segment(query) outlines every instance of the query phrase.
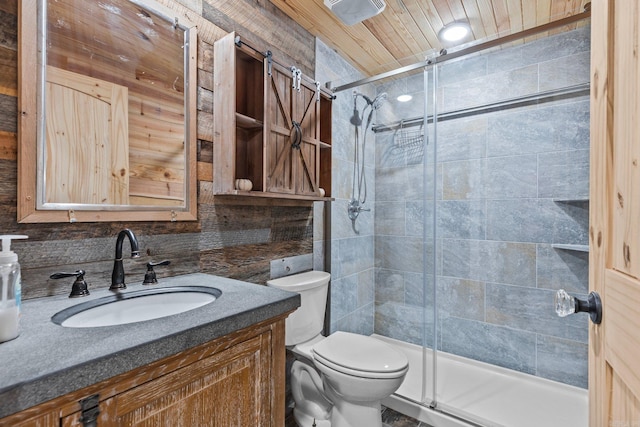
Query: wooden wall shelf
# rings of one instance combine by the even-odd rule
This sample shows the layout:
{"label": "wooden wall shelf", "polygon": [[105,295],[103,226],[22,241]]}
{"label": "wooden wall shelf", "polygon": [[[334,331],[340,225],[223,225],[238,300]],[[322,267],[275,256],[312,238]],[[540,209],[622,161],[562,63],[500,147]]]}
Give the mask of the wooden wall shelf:
{"label": "wooden wall shelf", "polygon": [[[300,74],[296,79],[296,66],[286,67],[256,51],[237,39],[235,33],[231,33],[214,43],[214,123],[213,196],[224,196],[311,201],[331,201],[331,151],[332,145],[331,124],[332,94],[311,79]],[[236,190],[236,179],[249,179],[254,187],[249,192]]]}

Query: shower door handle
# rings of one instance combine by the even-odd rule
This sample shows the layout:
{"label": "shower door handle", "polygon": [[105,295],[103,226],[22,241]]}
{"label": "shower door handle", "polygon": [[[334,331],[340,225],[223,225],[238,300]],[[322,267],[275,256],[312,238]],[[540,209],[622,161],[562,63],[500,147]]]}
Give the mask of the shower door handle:
{"label": "shower door handle", "polygon": [[570,295],[563,289],[559,289],[556,293],[554,300],[556,313],[560,317],[565,317],[571,314],[582,312],[589,313],[591,321],[595,324],[600,324],[602,320],[602,304],[601,299],[598,293],[594,291],[590,292],[586,300],[577,298]]}

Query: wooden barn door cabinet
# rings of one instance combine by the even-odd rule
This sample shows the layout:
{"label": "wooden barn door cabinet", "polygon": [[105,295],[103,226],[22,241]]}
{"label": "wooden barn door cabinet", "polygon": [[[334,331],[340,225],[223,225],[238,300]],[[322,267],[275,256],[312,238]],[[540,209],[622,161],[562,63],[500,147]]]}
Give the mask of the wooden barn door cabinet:
{"label": "wooden barn door cabinet", "polygon": [[176,355],[46,403],[1,420],[0,425],[27,427],[71,427],[88,425],[93,418],[100,427],[160,425],[178,427],[196,426],[223,427],[267,426],[280,427],[284,424],[285,365],[284,334],[284,316],[273,323],[266,322],[237,332]]}
{"label": "wooden barn door cabinet", "polygon": [[[214,43],[214,50],[214,194],[219,195],[228,195],[307,200],[331,200],[331,109],[332,95],[317,83],[304,76],[294,67],[288,68],[239,41],[234,32]],[[251,180],[252,188],[248,191],[242,189],[238,180]]]}

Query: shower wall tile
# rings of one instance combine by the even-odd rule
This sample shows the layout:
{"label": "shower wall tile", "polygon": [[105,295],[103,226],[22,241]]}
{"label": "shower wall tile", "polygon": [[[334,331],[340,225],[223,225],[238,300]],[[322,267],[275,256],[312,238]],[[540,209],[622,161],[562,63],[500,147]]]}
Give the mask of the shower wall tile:
{"label": "shower wall tile", "polygon": [[437,125],[437,136],[438,140],[437,149],[438,161],[443,162],[458,160],[478,159],[486,156],[487,132],[487,119],[485,115],[468,118],[439,122]]}
{"label": "shower wall tile", "polygon": [[[406,211],[405,215],[406,221],[406,225],[405,234],[408,236],[426,237],[428,240],[434,236],[434,228],[433,223],[435,206],[432,201],[427,200],[426,203],[421,201],[414,201],[406,202],[405,207]],[[426,233],[423,232],[426,225]]]}
{"label": "shower wall tile", "polygon": [[534,65],[517,69],[493,74],[461,82],[454,82],[443,87],[444,93],[443,112],[483,105],[528,94],[535,93],[538,89],[538,65]]}
{"label": "shower wall tile", "polygon": [[[331,203],[331,218],[332,236],[334,239],[338,238],[357,237],[358,235],[353,228],[352,222],[348,216],[348,209],[349,201],[346,199],[337,199]],[[367,218],[363,216],[358,219],[358,229],[362,228],[361,225]]]}
{"label": "shower wall tile", "polygon": [[[350,122],[353,112],[353,97],[345,92],[338,95],[332,103],[332,191],[335,201],[325,207],[331,206],[330,243],[324,243],[331,248],[332,304],[328,311],[331,315],[330,324],[333,332],[339,323],[348,330],[368,335],[373,332],[374,320],[374,306],[373,302],[374,288],[373,277],[374,265],[373,212],[365,212],[358,218],[354,228],[347,215],[348,200],[352,197],[352,188],[355,140],[354,127]],[[316,78],[323,84],[328,81],[332,81],[334,86],[363,77],[352,65],[320,40],[316,39]],[[367,202],[370,207],[374,207],[376,194],[375,177],[375,150],[374,137],[370,132],[364,154],[367,183]],[[372,84],[358,89],[371,95],[375,93],[375,88]],[[314,251],[319,249],[319,245],[314,245]],[[346,282],[340,282],[343,277]]]}
{"label": "shower wall tile", "polygon": [[376,235],[390,235],[401,236],[405,235],[405,218],[406,210],[404,202],[381,202],[377,201],[375,207],[375,226],[374,230]]}
{"label": "shower wall tile", "polygon": [[525,55],[522,49],[507,48],[488,53],[485,57],[487,64],[487,73],[490,74],[498,73],[521,68],[535,64],[539,61],[526,55]]}
{"label": "shower wall tile", "polygon": [[414,273],[404,272],[404,298],[405,304],[410,305],[433,308],[433,300],[434,302],[433,291],[434,275],[429,272],[426,276],[420,273]]}
{"label": "shower wall tile", "polygon": [[[433,325],[432,316],[425,316],[424,309],[417,306],[408,305],[391,302],[386,302],[381,304],[376,304],[375,315],[375,332],[381,335],[418,345],[425,345],[429,347],[433,347],[433,334],[430,332],[426,333],[426,343],[424,337],[426,331],[433,331]],[[422,322],[426,318],[428,322]]]}
{"label": "shower wall tile", "polygon": [[425,94],[422,92],[417,92],[406,89],[401,94],[411,95],[412,99],[405,102],[401,102],[396,99],[401,93],[388,95],[384,104],[382,104],[373,122],[375,124],[394,124],[403,120],[421,118],[424,116],[425,100]]}
{"label": "shower wall tile", "polygon": [[449,162],[442,165],[442,181],[443,191],[442,198],[446,200],[475,199],[482,199],[485,195],[485,178],[486,159],[475,159],[472,160]]}
{"label": "shower wall tile", "polygon": [[341,265],[339,262],[340,258],[339,249],[339,241],[341,240],[335,239],[330,240],[331,254],[331,267],[330,269],[331,279],[334,280],[342,277]]}
{"label": "shower wall tile", "polygon": [[337,260],[340,265],[341,277],[345,277],[374,267],[374,236],[363,236],[359,237],[340,239],[338,243],[339,259]]}
{"label": "shower wall tile", "polygon": [[[566,33],[541,39],[514,48],[501,50],[487,54],[488,66],[488,73],[493,73],[538,63],[544,63],[559,58],[564,58],[582,52],[589,52],[590,48],[589,35],[589,27],[585,27],[570,35]],[[562,76],[552,76],[555,78],[562,78]]]}
{"label": "shower wall tile", "polygon": [[483,55],[477,55],[471,57],[452,60],[443,64],[438,70],[438,85],[443,86],[455,84],[459,84],[468,80],[476,79],[480,76],[485,76],[487,73],[487,57]]}
{"label": "shower wall tile", "polygon": [[353,113],[353,107],[352,103],[346,102],[345,98],[336,98],[332,104],[332,116],[342,118],[339,120],[333,120],[332,125],[332,158],[347,161],[353,161],[355,143],[354,136],[354,128],[349,119]]}
{"label": "shower wall tile", "polygon": [[384,302],[393,302],[401,304],[405,302],[405,290],[404,275],[402,271],[383,268],[378,268],[376,274],[375,297],[375,301]]}
{"label": "shower wall tile", "polygon": [[586,389],[588,386],[588,345],[589,344],[542,335],[538,335],[537,340],[537,366],[536,375],[552,380],[561,382]]}
{"label": "shower wall tile", "polygon": [[438,236],[442,238],[465,239],[485,239],[485,225],[486,217],[484,200],[457,200],[455,201],[441,201],[437,202],[437,224]]}
{"label": "shower wall tile", "polygon": [[481,321],[485,321],[485,286],[484,282],[462,279],[446,277],[440,277],[437,285],[438,311],[439,318],[455,317]]}
{"label": "shower wall tile", "polygon": [[351,198],[353,183],[353,170],[354,164],[352,161],[348,161],[337,159],[332,159],[332,197],[339,199],[349,199]]}
{"label": "shower wall tile", "polygon": [[314,240],[313,245],[313,270],[326,271],[325,260],[325,242],[320,240]]}
{"label": "shower wall tile", "polygon": [[563,88],[570,86],[590,82],[590,52],[587,51],[541,63],[539,64],[540,80],[540,90],[545,91]]}
{"label": "shower wall tile", "polygon": [[385,131],[376,134],[375,142],[376,172],[381,168],[399,168],[405,165],[404,153],[399,153],[396,149],[395,151],[394,138],[395,132],[391,131]]}
{"label": "shower wall tile", "polygon": [[423,169],[423,165],[410,165],[401,168],[397,167],[392,168],[378,169],[376,175],[376,201],[394,201],[417,200],[422,200],[424,194]]}
{"label": "shower wall tile", "polygon": [[370,336],[373,332],[374,322],[374,313],[375,309],[373,303],[368,305],[361,307],[341,318],[331,322],[330,329],[330,333],[338,331],[344,331]]}
{"label": "shower wall tile", "polygon": [[572,150],[589,149],[589,100],[585,99],[576,102],[562,103],[535,108],[522,109],[513,111],[489,114],[488,131],[488,156],[520,155],[530,153],[540,153]]}
{"label": "shower wall tile", "polygon": [[332,278],[330,288],[331,310],[331,315],[333,319],[341,319],[358,308],[357,300],[358,294],[358,274],[353,274],[351,275],[336,279]]}
{"label": "shower wall tile", "polygon": [[575,244],[588,244],[588,211],[567,203],[557,203],[549,199],[513,199],[509,200],[487,200],[487,238],[493,240],[544,243]]}
{"label": "shower wall tile", "polygon": [[549,153],[543,153],[538,155],[538,197],[545,198],[571,198],[576,199],[589,197],[589,176],[590,154],[588,149],[563,152]]}
{"label": "shower wall tile", "polygon": [[367,306],[367,305],[371,306],[375,300],[375,292],[376,280],[375,282],[376,270],[373,268],[358,273],[358,282],[357,305],[359,307]]}
{"label": "shower wall tile", "polygon": [[425,75],[424,71],[420,70],[409,76],[405,79],[407,83],[407,89],[409,93],[425,93],[425,87],[424,83]]}
{"label": "shower wall tile", "polygon": [[313,202],[313,235],[314,241],[323,241],[325,238],[324,232],[326,228],[324,218],[325,210],[329,206],[323,202]]}
{"label": "shower wall tile", "polygon": [[536,374],[536,335],[532,333],[471,320],[450,317],[443,320],[442,325],[442,350],[446,352],[531,374]]}
{"label": "shower wall tile", "polygon": [[520,48],[524,56],[537,63],[541,63],[558,58],[570,56],[577,53],[590,51],[590,26],[586,25],[574,31],[559,34],[539,39],[531,43],[526,43]]}
{"label": "shower wall tile", "polygon": [[442,239],[442,275],[446,276],[479,281],[509,284],[520,286],[535,286],[536,264],[536,248],[535,244],[506,242],[473,240]]}
{"label": "shower wall tile", "polygon": [[589,292],[588,277],[589,254],[587,252],[571,251],[553,248],[551,245],[539,244],[537,247],[537,287],[555,290],[564,289],[568,292],[586,294]]}
{"label": "shower wall tile", "polygon": [[[408,78],[404,78],[400,79],[394,79],[386,81],[380,84],[376,87],[377,93],[387,93],[389,99],[394,99],[398,96],[402,94],[406,94],[408,91]],[[415,84],[415,80],[413,83]],[[422,73],[419,74],[422,75]]]}
{"label": "shower wall tile", "polygon": [[423,260],[423,244],[421,238],[411,237],[383,236],[375,236],[376,267],[387,269],[399,270],[411,272],[422,272]]}
{"label": "shower wall tile", "polygon": [[537,196],[537,159],[535,155],[527,155],[525,156],[514,156],[491,158],[487,160],[486,166],[485,197],[490,198],[524,198]]}
{"label": "shower wall tile", "polygon": [[486,286],[486,321],[493,324],[536,333],[545,334],[561,338],[570,339],[586,343],[588,339],[588,329],[587,316],[571,316],[564,318],[559,317],[555,312],[554,299],[555,292],[551,290],[502,285],[489,282]]}

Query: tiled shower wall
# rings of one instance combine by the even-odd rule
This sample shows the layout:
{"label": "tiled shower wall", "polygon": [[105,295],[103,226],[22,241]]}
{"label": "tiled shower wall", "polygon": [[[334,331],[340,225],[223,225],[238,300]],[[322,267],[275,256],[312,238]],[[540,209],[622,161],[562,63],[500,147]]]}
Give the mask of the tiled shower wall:
{"label": "tiled shower wall", "polygon": [[[437,124],[437,185],[435,190],[436,230],[436,252],[423,248],[424,224],[432,222],[433,190],[428,178],[425,192],[422,159],[406,156],[402,164],[387,153],[403,139],[394,131],[377,133],[375,229],[375,333],[418,344],[433,345],[432,268],[428,268],[424,287],[422,274],[423,258],[435,265],[438,321],[437,346],[444,351],[581,387],[587,387],[587,316],[576,315],[561,319],[554,313],[553,296],[559,287],[582,296],[588,292],[588,253],[560,248],[556,245],[588,245],[589,98],[583,95],[442,121]],[[437,105],[441,113],[589,81],[589,26],[584,26],[573,31],[444,64],[438,70]],[[385,121],[421,116],[424,106],[423,73],[379,86],[377,91],[389,93],[384,112]],[[414,104],[399,106],[395,99],[399,93],[414,92]],[[433,137],[425,150],[426,170],[433,170]],[[426,341],[423,337],[423,289],[426,293]]]}
{"label": "tiled shower wall", "polygon": [[[374,206],[376,197],[375,174],[375,137],[370,133],[365,150],[365,172],[367,179],[367,200],[364,207],[373,209],[369,212],[362,212],[354,224],[347,216],[347,207],[352,195],[354,156],[354,128],[348,119],[353,115],[353,96],[351,90],[337,93],[333,102],[332,139],[332,196],[335,200],[330,203],[330,265],[331,281],[330,304],[330,332],[341,330],[369,335],[373,332],[374,320],[374,278],[375,274],[374,243]],[[320,40],[316,39],[316,80],[323,82],[335,82],[346,79],[356,80],[363,76],[352,66]],[[328,206],[317,202],[314,211],[314,219],[323,217],[322,212]],[[315,239],[314,244],[314,253],[318,253],[322,243]],[[373,88],[369,88],[369,95],[374,94]],[[362,99],[358,106],[362,110]],[[320,258],[314,255],[314,260]]]}

